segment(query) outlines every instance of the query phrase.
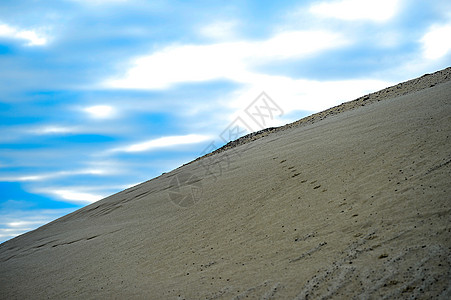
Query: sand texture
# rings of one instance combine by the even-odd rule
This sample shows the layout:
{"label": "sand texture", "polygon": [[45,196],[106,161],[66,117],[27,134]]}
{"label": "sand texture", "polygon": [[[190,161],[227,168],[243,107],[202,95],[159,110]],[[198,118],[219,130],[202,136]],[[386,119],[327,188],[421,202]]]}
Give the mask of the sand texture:
{"label": "sand texture", "polygon": [[72,298],[95,299],[339,299],[451,299],[451,93],[450,68],[434,74],[403,83],[401,88],[371,94],[314,116],[262,134],[257,139],[239,143],[88,206],[35,230],[0,245],[0,299],[61,299]]}

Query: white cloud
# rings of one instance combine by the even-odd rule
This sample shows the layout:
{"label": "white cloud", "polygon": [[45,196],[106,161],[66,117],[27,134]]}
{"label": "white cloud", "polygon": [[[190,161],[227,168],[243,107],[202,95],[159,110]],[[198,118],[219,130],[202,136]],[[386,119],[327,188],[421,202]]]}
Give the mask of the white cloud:
{"label": "white cloud", "polygon": [[84,205],[93,203],[106,197],[106,195],[95,193],[89,193],[85,191],[89,189],[83,190],[79,189],[76,187],[46,187],[42,188],[34,189],[32,193],[50,195],[57,198],[56,200],[77,204]]}
{"label": "white cloud", "polygon": [[7,182],[20,182],[41,181],[51,179],[56,179],[70,176],[83,175],[110,175],[114,174],[114,170],[109,169],[91,168],[93,169],[88,169],[69,171],[64,171],[49,173],[33,175],[9,176],[0,177],[0,181]]}
{"label": "white cloud", "polygon": [[[127,129],[126,127],[114,128],[107,124],[101,124],[94,126],[88,122],[87,124],[79,121],[76,125],[70,126],[72,125],[45,124],[38,124],[30,126],[11,126],[9,129],[9,135],[0,136],[0,141],[5,142],[5,141],[22,140],[26,139],[28,135],[52,135],[59,136],[83,134],[90,134],[111,135],[124,133]],[[120,110],[116,108],[109,110],[101,111],[99,108],[98,111],[92,110],[88,112],[86,107],[75,107],[74,109],[77,113],[81,112],[94,119],[107,119],[116,117],[119,115],[119,111],[123,112],[125,110]],[[142,105],[138,109],[134,103],[130,101],[128,110],[143,111],[143,109],[149,110],[154,108],[154,106],[148,107]]]}
{"label": "white cloud", "polygon": [[206,135],[190,134],[189,135],[175,136],[171,136],[163,137],[151,140],[144,142],[131,145],[123,148],[113,149],[112,152],[140,152],[153,150],[159,148],[163,148],[191,144],[199,143],[211,139],[211,137]]}
{"label": "white cloud", "polygon": [[0,242],[5,241],[19,235],[43,225],[64,215],[74,210],[72,209],[44,209],[42,210],[15,210],[8,212],[0,212]]}
{"label": "white cloud", "polygon": [[205,37],[216,40],[229,40],[234,38],[235,36],[235,29],[237,25],[237,22],[233,21],[219,21],[212,23],[205,26],[200,29],[200,34]]}
{"label": "white cloud", "polygon": [[[225,104],[237,112],[242,110],[263,91],[267,92],[279,105],[287,113],[296,110],[310,111],[315,112],[356,98],[364,94],[389,86],[391,82],[365,79],[329,81],[318,81],[292,78],[285,76],[265,74],[254,71],[254,67],[266,63],[289,59],[299,59],[320,51],[349,44],[351,42],[342,35],[325,31],[291,31],[280,33],[265,41],[247,41],[201,45],[185,45],[169,47],[145,57],[138,58],[133,66],[124,78],[111,80],[107,83],[110,87],[121,88],[155,89],[168,88],[179,82],[187,82],[204,81],[223,78],[244,84],[241,89],[225,96]],[[176,139],[167,140],[163,138],[118,149],[112,151],[135,152],[151,150]],[[268,126],[275,126],[280,125],[281,120],[273,119]]]}
{"label": "white cloud", "polygon": [[77,191],[79,190],[67,189],[50,189],[48,188],[44,190],[41,190],[41,192],[47,194],[51,194],[61,199],[61,200],[65,200],[68,202],[85,205],[85,204],[89,204],[102,199],[106,197],[105,195],[95,194],[83,192]]}
{"label": "white cloud", "polygon": [[23,175],[25,176],[9,177],[4,177],[0,178],[1,181],[8,182],[18,182],[37,181],[44,180],[50,178],[50,176],[48,175]]}
{"label": "white cloud", "polygon": [[425,58],[430,59],[438,59],[446,55],[451,49],[451,24],[447,24],[439,26],[436,25],[431,27],[427,33],[422,37],[421,42],[423,45],[423,54]]}
{"label": "white cloud", "polygon": [[108,105],[95,105],[97,106],[92,106],[84,108],[84,111],[89,114],[92,118],[100,119],[104,119],[113,117],[115,115],[115,111],[114,108]]}
{"label": "white cloud", "polygon": [[310,8],[310,12],[316,15],[331,18],[341,19],[346,21],[365,20],[376,21],[380,22],[390,20],[396,13],[398,8],[399,0],[342,0],[338,1],[326,1],[313,4]]}
{"label": "white cloud", "polygon": [[35,134],[42,135],[63,134],[68,134],[80,132],[81,131],[77,128],[73,127],[68,127],[53,125],[48,125],[50,126],[45,126],[37,128],[30,129],[29,132]]}
{"label": "white cloud", "polygon": [[34,225],[39,224],[42,222],[39,220],[28,221],[22,220],[18,220],[20,221],[17,221],[6,223],[6,225],[15,229],[16,228],[30,227],[30,225]]}
{"label": "white cloud", "polygon": [[111,88],[156,89],[166,89],[177,83],[188,82],[198,82],[219,79],[226,79],[239,82],[248,83],[248,78],[254,75],[252,68],[257,65],[267,63],[275,60],[300,58],[313,53],[342,46],[348,43],[346,38],[338,34],[325,31],[292,31],[281,33],[267,40],[261,41],[247,41],[211,44],[207,45],[183,45],[167,47],[150,55],[136,58],[131,67],[123,78],[113,78],[104,82],[105,86]]}
{"label": "white cloud", "polygon": [[46,44],[48,39],[40,35],[35,31],[31,30],[23,30],[15,28],[5,24],[1,24],[0,27],[0,37],[4,37],[23,40],[26,41],[26,45],[29,46],[42,46]]}

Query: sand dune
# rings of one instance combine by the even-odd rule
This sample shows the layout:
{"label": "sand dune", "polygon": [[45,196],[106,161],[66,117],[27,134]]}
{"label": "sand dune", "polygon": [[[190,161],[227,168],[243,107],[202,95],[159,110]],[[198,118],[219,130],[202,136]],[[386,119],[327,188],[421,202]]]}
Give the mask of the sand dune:
{"label": "sand dune", "polygon": [[55,298],[244,299],[295,299],[360,298],[364,299],[451,298],[451,68],[443,70],[361,98],[280,128],[249,136],[227,146],[213,155],[209,155],[149,181],[109,197],[0,245],[0,299]]}

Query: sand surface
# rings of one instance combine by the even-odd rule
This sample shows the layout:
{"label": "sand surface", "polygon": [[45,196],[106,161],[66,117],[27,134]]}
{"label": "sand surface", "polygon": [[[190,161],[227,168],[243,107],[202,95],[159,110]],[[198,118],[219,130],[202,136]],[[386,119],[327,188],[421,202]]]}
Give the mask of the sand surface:
{"label": "sand surface", "polygon": [[198,160],[144,183],[109,197],[0,245],[0,299],[131,298],[164,299],[364,299],[451,298],[451,83],[450,68],[441,72],[442,81],[435,80],[433,75],[421,79],[429,81],[424,87],[415,89],[413,81],[381,101],[362,99],[345,109],[334,108],[334,113],[326,113],[312,121],[299,122],[213,155]]}

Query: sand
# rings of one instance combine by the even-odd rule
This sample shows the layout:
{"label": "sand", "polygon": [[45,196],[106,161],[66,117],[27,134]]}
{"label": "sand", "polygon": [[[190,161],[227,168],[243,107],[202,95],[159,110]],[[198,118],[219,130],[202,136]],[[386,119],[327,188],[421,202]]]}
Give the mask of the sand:
{"label": "sand", "polygon": [[389,298],[449,299],[451,295],[451,80],[450,69],[441,71],[442,82],[433,79],[436,74],[417,79],[428,84],[420,88],[411,82],[379,101],[375,97],[344,105],[345,109],[333,109],[334,113],[324,113],[312,121],[301,121],[222,150],[139,185],[109,197],[0,245],[0,299],[88,298],[207,299],[346,299],[353,298],[370,299]]}

